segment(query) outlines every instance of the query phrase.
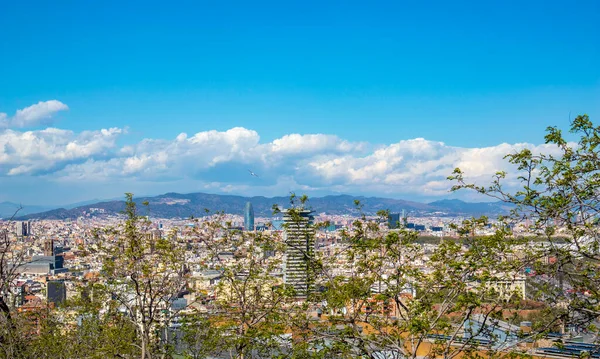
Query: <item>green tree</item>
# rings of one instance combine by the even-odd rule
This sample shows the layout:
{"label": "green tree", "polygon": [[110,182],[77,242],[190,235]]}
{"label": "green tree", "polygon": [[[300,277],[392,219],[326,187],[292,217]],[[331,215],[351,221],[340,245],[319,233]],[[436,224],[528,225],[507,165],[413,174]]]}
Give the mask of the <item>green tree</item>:
{"label": "green tree", "polygon": [[[504,218],[505,222],[515,225],[529,224],[528,231],[545,240],[528,243],[531,248],[523,262],[537,272],[534,282],[536,297],[548,303],[557,303],[543,320],[549,325],[567,327],[586,328],[596,332],[596,325],[600,312],[600,272],[598,268],[600,253],[599,213],[600,209],[600,127],[594,125],[586,114],[573,119],[570,128],[571,136],[578,137],[577,142],[569,142],[558,127],[548,127],[545,142],[552,153],[535,153],[527,148],[506,156],[507,161],[514,166],[518,174],[517,179],[505,172],[498,172],[488,186],[470,183],[467,179],[468,174],[457,168],[450,179],[456,182],[452,190],[469,189],[513,205],[512,213]],[[544,330],[547,326],[540,325],[539,330]],[[518,183],[517,189],[512,185]]]}
{"label": "green tree", "polygon": [[141,359],[151,359],[159,355],[164,356],[169,354],[172,350],[168,327],[181,311],[172,309],[174,300],[187,289],[187,278],[185,244],[173,236],[165,237],[157,234],[151,230],[149,221],[139,215],[131,193],[126,194],[125,222],[119,227],[102,229],[96,233],[103,262],[103,270],[102,274],[103,288],[109,299],[108,306],[124,313],[124,317],[135,327],[137,341],[130,344],[138,347]]}
{"label": "green tree", "polygon": [[0,357],[11,358],[16,358],[20,356],[26,346],[28,339],[27,334],[29,330],[28,321],[19,317],[16,311],[16,306],[19,295],[16,291],[15,281],[18,277],[21,266],[26,262],[27,256],[27,248],[24,243],[23,238],[18,237],[14,230],[13,221],[16,216],[23,207],[19,207],[8,220],[4,222],[0,222]]}
{"label": "green tree", "polygon": [[353,223],[352,230],[345,233],[345,241],[336,254],[324,258],[324,273],[321,284],[325,289],[320,299],[326,319],[320,327],[314,326],[311,339],[324,344],[338,356],[350,358],[361,356],[375,358],[385,355],[396,358],[413,358],[431,355],[445,358],[476,351],[478,342],[469,338],[482,334],[484,327],[478,329],[467,325],[475,318],[493,328],[493,319],[502,318],[502,308],[509,303],[517,307],[520,301],[516,293],[500,289],[499,283],[509,283],[519,278],[520,263],[512,260],[512,243],[506,242],[503,230],[499,229],[495,235],[486,237],[475,236],[476,229],[485,227],[486,219],[466,221],[461,227],[461,241],[442,240],[437,246],[419,244],[416,232],[405,230],[386,231],[387,212],[382,211],[377,218],[364,216]]}
{"label": "green tree", "polygon": [[[213,354],[227,355],[232,358],[267,357],[282,350],[286,344],[282,342],[287,326],[286,312],[292,293],[283,286],[281,274],[282,259],[286,248],[278,235],[230,230],[231,224],[223,220],[222,214],[218,214],[207,220],[196,220],[196,225],[191,236],[196,244],[195,250],[202,261],[201,270],[218,273],[219,281],[206,295],[211,298],[206,302],[212,313],[199,322],[193,321],[186,327],[187,339],[201,340],[192,347],[192,351],[200,350],[203,356],[210,347]],[[214,345],[216,339],[218,346]]]}

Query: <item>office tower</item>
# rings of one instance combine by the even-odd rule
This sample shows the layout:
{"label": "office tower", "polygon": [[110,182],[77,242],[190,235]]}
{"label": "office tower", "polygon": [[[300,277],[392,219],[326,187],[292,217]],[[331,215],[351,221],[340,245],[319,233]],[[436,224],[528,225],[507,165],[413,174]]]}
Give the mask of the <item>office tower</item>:
{"label": "office tower", "polygon": [[27,234],[25,235],[30,236],[33,234],[32,231],[32,223],[31,221],[27,221],[26,223],[25,221],[26,225],[27,231],[26,229]]}
{"label": "office tower", "polygon": [[48,303],[54,303],[55,305],[59,305],[63,303],[66,299],[66,287],[64,281],[47,281],[46,286],[46,298]]}
{"label": "office tower", "polygon": [[16,221],[18,222],[15,222],[16,228],[16,235],[19,236],[25,236],[26,234],[26,227],[24,227],[24,222],[20,221]]}
{"label": "office tower", "polygon": [[400,214],[398,213],[389,213],[388,216],[388,225],[390,229],[393,229],[400,228]]}
{"label": "office tower", "polygon": [[28,229],[30,228],[30,224],[27,223],[29,222],[23,221],[17,221],[16,224],[16,232],[17,236],[28,236],[29,234]]}
{"label": "office tower", "polygon": [[301,209],[293,209],[284,212],[284,240],[286,244],[286,256],[284,272],[284,284],[293,286],[296,291],[297,298],[305,298],[312,291],[314,283],[311,265],[311,261],[314,257],[314,232],[312,211]]}
{"label": "office tower", "polygon": [[250,202],[247,202],[245,207],[244,218],[244,227],[246,231],[253,231],[254,229],[254,213],[252,205]]}
{"label": "office tower", "polygon": [[53,256],[55,255],[54,246],[54,240],[52,239],[46,239],[44,242],[43,250],[44,252],[44,256]]}

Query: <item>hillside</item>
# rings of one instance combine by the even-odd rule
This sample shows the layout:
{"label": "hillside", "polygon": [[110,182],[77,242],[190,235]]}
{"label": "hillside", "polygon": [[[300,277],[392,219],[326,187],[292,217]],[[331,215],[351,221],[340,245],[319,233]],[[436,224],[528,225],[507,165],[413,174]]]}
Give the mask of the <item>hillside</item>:
{"label": "hillside", "polygon": [[[198,193],[183,194],[175,193],[169,193],[152,197],[141,197],[135,199],[140,207],[140,214],[161,218],[186,218],[192,216],[203,216],[206,208],[212,212],[219,211],[234,214],[242,214],[246,202],[251,202],[256,216],[271,216],[274,203],[285,209],[289,204],[289,197],[275,197],[269,198],[260,196],[252,197]],[[314,197],[309,199],[309,207],[318,213],[334,214],[358,214],[353,200],[359,200],[363,206],[363,211],[368,214],[373,214],[382,209],[388,209],[392,212],[400,212],[404,210],[412,216],[435,215],[495,215],[508,212],[508,208],[500,203],[471,203],[458,200],[444,200],[427,203],[414,202],[397,199],[343,195],[331,195],[322,197]],[[29,213],[19,218],[24,219],[60,219],[75,218],[92,212],[96,215],[105,214],[119,214],[124,208],[124,201],[106,201],[76,207],[69,209],[62,208],[36,213]],[[150,203],[147,210],[140,205],[146,201]]]}
{"label": "hillside", "polygon": [[446,199],[428,203],[428,205],[437,208],[439,208],[451,213],[461,214],[482,215],[496,215],[508,213],[513,207],[509,204],[501,202],[466,202],[455,199]]}
{"label": "hillside", "polygon": [[16,213],[17,216],[22,216],[34,213],[37,213],[50,210],[52,207],[48,206],[22,205],[10,202],[0,202],[0,218],[8,219],[12,217]]}

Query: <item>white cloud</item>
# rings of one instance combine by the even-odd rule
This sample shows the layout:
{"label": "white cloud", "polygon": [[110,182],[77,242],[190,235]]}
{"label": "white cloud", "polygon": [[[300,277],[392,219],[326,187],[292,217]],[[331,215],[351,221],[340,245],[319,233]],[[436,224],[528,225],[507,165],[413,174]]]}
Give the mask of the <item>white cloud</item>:
{"label": "white cloud", "polygon": [[[362,193],[399,196],[419,196],[434,197],[447,195],[452,184],[446,180],[456,166],[462,168],[472,180],[486,183],[490,181],[494,173],[500,170],[512,171],[511,166],[503,159],[504,155],[527,147],[534,151],[549,152],[551,147],[544,145],[518,144],[514,145],[504,144],[483,148],[461,148],[419,138],[381,146],[370,146],[342,141],[334,136],[317,135],[299,136],[285,136],[269,143],[261,144],[257,133],[246,129],[236,128],[224,132],[208,131],[189,136],[182,134],[172,141],[146,139],[136,145],[120,148],[110,160],[92,160],[67,166],[57,175],[66,178],[86,178],[93,181],[106,180],[123,177],[147,181],[164,182],[186,180],[196,180],[201,191],[207,188],[226,193],[257,194],[278,194],[295,190],[317,191],[321,193],[334,192]],[[260,180],[247,175],[247,167],[261,175]],[[328,140],[323,142],[315,141],[315,137]]]}
{"label": "white cloud", "polygon": [[48,128],[43,130],[22,132],[7,130],[0,132],[0,175],[8,175],[13,176],[26,174],[31,175],[47,173],[52,173],[63,168],[69,164],[87,160],[91,158],[111,156],[110,150],[115,147],[116,138],[122,132],[119,128],[97,131],[86,131],[76,135],[71,131],[52,128]]}
{"label": "white cloud", "polygon": [[325,159],[316,159],[308,164],[317,179],[321,179],[331,186],[341,186],[349,191],[367,189],[371,192],[386,194],[412,194],[426,196],[436,196],[447,195],[452,184],[446,179],[457,166],[467,174],[467,179],[485,184],[489,182],[497,171],[506,171],[513,176],[508,179],[514,179],[515,168],[504,159],[504,155],[526,148],[538,153],[556,153],[556,148],[549,145],[518,144],[514,145],[504,144],[483,148],[464,148],[448,146],[441,142],[429,141],[419,138],[381,147],[372,153],[362,157],[348,156]]}
{"label": "white cloud", "polygon": [[40,125],[48,125],[53,115],[58,112],[68,110],[68,106],[61,102],[56,100],[52,100],[48,101],[41,101],[36,104],[30,106],[16,111],[16,113],[12,118],[8,119],[6,114],[0,114],[0,127],[4,122],[4,127],[32,127]]}
{"label": "white cloud", "polygon": [[8,117],[6,113],[0,113],[0,129],[2,129],[8,127],[9,123]]}
{"label": "white cloud", "polygon": [[365,144],[359,143],[352,143],[340,139],[336,136],[332,135],[318,134],[311,134],[305,135],[295,134],[291,134],[275,140],[270,145],[270,152],[274,154],[288,155],[292,154],[307,155],[318,153],[325,151],[342,153],[362,149]]}
{"label": "white cloud", "polygon": [[[497,170],[514,171],[503,158],[506,154],[525,148],[546,153],[554,151],[551,145],[505,144],[481,148],[466,148],[449,146],[444,143],[418,138],[383,145],[346,141],[334,135],[320,134],[289,134],[269,142],[261,142],[258,132],[237,126],[226,131],[205,131],[190,135],[182,133],[172,140],[149,139],[119,147],[117,140],[126,130],[115,128],[77,133],[57,128],[22,132],[8,128],[0,131],[0,177],[41,176],[46,180],[75,183],[87,183],[91,186],[122,181],[147,188],[163,189],[173,184],[173,191],[201,191],[205,190],[244,194],[280,195],[292,191],[305,191],[322,193],[341,192],[356,194],[373,194],[400,197],[435,197],[447,195],[451,184],[446,178],[458,166],[474,181],[487,184]],[[18,111],[13,118],[0,113],[0,124],[35,124],[68,107],[57,101],[47,101]],[[261,176],[257,178],[248,175],[249,168]]]}

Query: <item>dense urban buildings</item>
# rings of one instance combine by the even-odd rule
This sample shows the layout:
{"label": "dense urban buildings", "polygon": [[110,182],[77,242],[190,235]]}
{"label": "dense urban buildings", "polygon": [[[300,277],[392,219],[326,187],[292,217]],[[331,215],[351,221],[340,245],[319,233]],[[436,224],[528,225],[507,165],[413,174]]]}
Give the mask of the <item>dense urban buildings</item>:
{"label": "dense urban buildings", "polygon": [[[380,299],[393,292],[404,302],[424,295],[414,278],[399,281],[389,279],[399,269],[406,265],[425,279],[437,267],[433,262],[441,245],[454,242],[458,235],[453,225],[462,223],[465,218],[433,215],[407,217],[401,213],[393,213],[387,218],[370,215],[363,218],[348,214],[330,215],[305,208],[292,208],[272,216],[255,218],[260,223],[270,224],[261,227],[261,231],[243,233],[242,229],[255,228],[252,204],[244,205],[243,215],[217,214],[199,218],[144,218],[141,238],[149,243],[143,252],[143,258],[155,258],[156,264],[147,269],[161,276],[165,257],[164,246],[170,243],[182,243],[184,250],[174,257],[182,259],[175,269],[184,271],[183,281],[159,307],[164,317],[156,322],[173,336],[177,335],[183,317],[191,313],[207,315],[223,315],[224,311],[235,317],[239,307],[250,303],[239,302],[240,298],[262,299],[260,306],[272,305],[272,293],[277,293],[275,288],[293,288],[293,308],[300,303],[307,306],[311,320],[325,325],[329,315],[351,316],[357,313],[382,320],[391,320],[403,314],[401,307]],[[75,220],[35,220],[36,232],[28,236],[17,236],[17,223],[9,221],[0,222],[13,249],[22,255],[15,278],[10,287],[10,301],[21,311],[51,311],[63,316],[67,311],[68,299],[93,298],[90,283],[106,284],[111,278],[102,277],[106,258],[100,255],[101,249],[117,245],[123,232],[98,239],[95,231],[105,228],[124,228],[124,216],[88,211]],[[415,235],[416,257],[403,246],[394,262],[392,248],[378,248],[370,254],[381,255],[372,274],[360,272],[360,258],[348,256],[349,235],[360,232],[363,221],[367,221],[384,239],[387,234],[400,234],[405,230]],[[468,291],[493,290],[495,299],[504,304],[515,298],[528,304],[535,294],[531,286],[544,278],[533,275],[531,269],[493,273],[497,278],[483,286],[474,272],[462,283]],[[369,282],[368,286],[341,293],[363,296],[360,300],[338,303],[341,307],[332,308],[332,304],[325,301],[311,302],[311,298],[323,294],[328,285],[318,264],[327,263],[330,277],[338,279],[341,287],[348,281],[367,279],[365,275],[377,275],[377,280]],[[259,248],[254,258],[248,250],[267,237],[281,246],[277,251],[274,247]],[[494,234],[496,222],[492,221],[489,225],[482,226],[472,233],[483,236]],[[528,222],[511,225],[514,235],[528,235]],[[497,322],[512,333],[509,338],[518,337],[519,323]],[[426,337],[418,353],[427,351],[441,337]],[[481,326],[492,332],[496,329],[475,317],[467,324],[471,327]],[[247,267],[248,263],[273,263],[272,267]],[[453,247],[460,255],[469,251],[469,246]],[[123,246],[111,255],[125,255],[129,250]],[[560,289],[565,295],[578,289],[566,286]],[[247,294],[238,292],[244,283],[250,283]],[[219,229],[213,233],[207,226],[212,221]],[[557,259],[549,254],[544,263],[550,264]],[[121,299],[133,298],[135,292],[126,292]],[[67,323],[75,328],[83,322],[79,316],[76,323]],[[127,312],[127,306],[117,305],[117,309],[123,313]],[[442,287],[443,283],[431,282],[430,288]],[[252,273],[261,272],[261,277],[252,280]],[[212,246],[226,244],[214,252]],[[491,340],[481,337],[480,341]],[[284,306],[280,310],[292,308]]]}

